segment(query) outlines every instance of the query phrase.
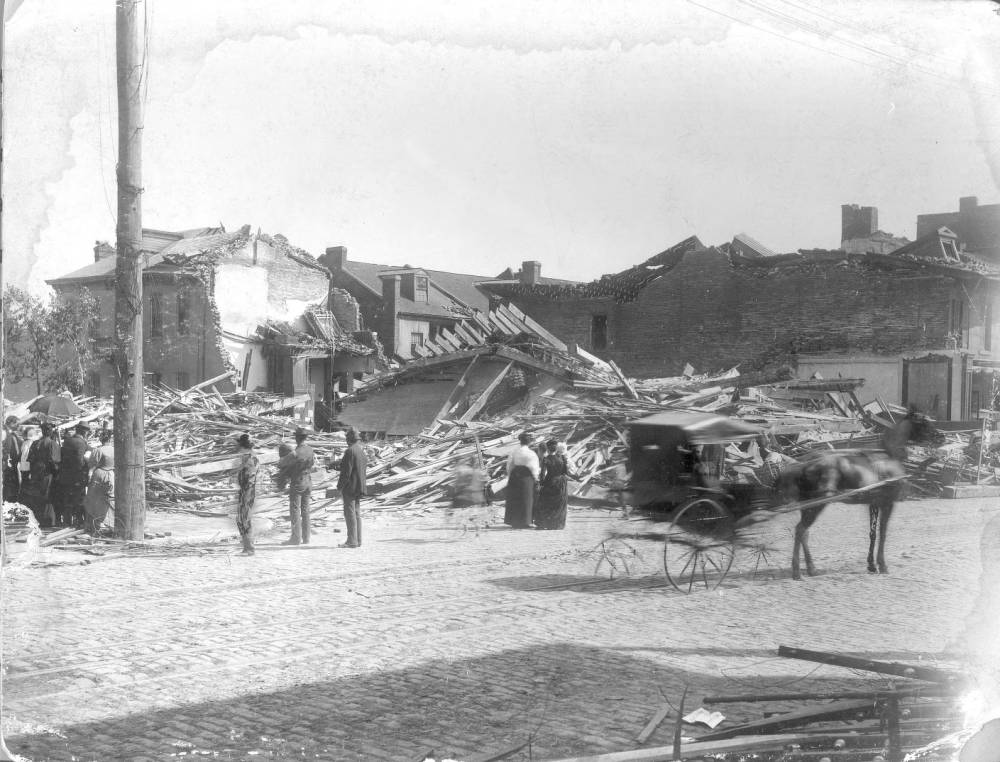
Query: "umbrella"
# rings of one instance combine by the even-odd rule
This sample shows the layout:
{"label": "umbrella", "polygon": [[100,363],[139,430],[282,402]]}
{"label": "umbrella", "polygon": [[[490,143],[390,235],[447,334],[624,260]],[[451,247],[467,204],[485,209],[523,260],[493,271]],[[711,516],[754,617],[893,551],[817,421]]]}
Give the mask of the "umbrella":
{"label": "umbrella", "polygon": [[74,402],[71,397],[60,395],[51,394],[39,398],[32,403],[29,407],[29,411],[56,417],[76,415],[82,412],[80,408]]}

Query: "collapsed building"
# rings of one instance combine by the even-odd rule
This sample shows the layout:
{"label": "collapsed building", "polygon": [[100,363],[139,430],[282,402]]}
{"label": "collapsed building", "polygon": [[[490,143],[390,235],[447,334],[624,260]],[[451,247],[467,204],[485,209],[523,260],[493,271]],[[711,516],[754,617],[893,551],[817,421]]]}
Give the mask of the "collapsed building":
{"label": "collapsed building", "polygon": [[[269,236],[246,225],[232,233],[219,226],[174,232],[144,229],[142,239],[144,364],[147,385],[185,389],[232,372],[216,384],[220,390],[262,391],[301,397],[301,420],[332,416],[334,388],[341,378],[375,370],[378,348],[373,336],[361,330],[360,306],[347,292],[331,287],[329,271],[303,250],[289,244],[283,236]],[[87,379],[86,394],[109,397],[115,383],[110,356],[114,326],[116,251],[107,242],[97,242],[94,263],[48,282],[59,294],[70,297],[86,288],[98,300],[99,313],[91,328],[100,360]]]}
{"label": "collapsed building", "polygon": [[748,236],[718,247],[708,247],[693,236],[635,266],[584,284],[557,285],[496,282],[480,284],[499,298],[506,299],[554,333],[600,357],[617,362],[626,373],[640,377],[680,375],[686,369],[708,372],[737,365],[748,380],[784,375],[865,378],[865,393],[899,405],[915,404],[937,420],[968,420],[995,404],[1000,359],[997,344],[1000,269],[968,256],[955,246],[955,234],[942,227],[887,255],[877,251],[803,250],[793,254],[763,255]]}

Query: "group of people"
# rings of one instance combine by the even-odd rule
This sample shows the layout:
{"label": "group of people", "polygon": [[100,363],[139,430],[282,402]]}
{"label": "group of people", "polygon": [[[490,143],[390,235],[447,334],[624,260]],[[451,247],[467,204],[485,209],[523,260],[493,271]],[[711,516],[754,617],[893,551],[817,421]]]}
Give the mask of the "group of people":
{"label": "group of people", "polygon": [[[288,489],[291,535],[282,545],[296,545],[309,544],[311,535],[310,509],[312,485],[312,473],[316,464],[315,452],[306,442],[309,434],[300,426],[294,433],[295,447],[283,443],[279,446],[277,468],[273,478],[279,489]],[[345,435],[347,447],[338,464],[327,463],[328,470],[336,465],[339,469],[337,488],[343,497],[343,510],[347,527],[347,539],[338,547],[347,548],[360,548],[362,543],[360,499],[366,492],[366,456],[356,431],[350,428]],[[235,477],[238,493],[236,522],[243,546],[243,555],[254,555],[252,515],[255,501],[260,460],[254,455],[253,444],[248,434],[242,434],[235,441],[240,458]]]}
{"label": "group of people", "polygon": [[90,440],[90,428],[85,422],[69,428],[61,439],[59,429],[47,420],[38,427],[30,426],[23,435],[17,418],[9,415],[4,424],[3,455],[3,492],[5,501],[17,501],[29,507],[41,527],[80,527],[93,536],[97,534],[108,515],[114,508],[114,455],[111,430],[104,428],[98,434],[99,444]]}
{"label": "group of people", "polygon": [[507,464],[508,480],[507,484],[504,523],[516,528],[535,528],[545,530],[557,530],[565,527],[567,514],[568,482],[570,478],[577,478],[570,468],[566,444],[550,439],[538,453],[531,447],[532,441],[530,435],[526,432],[519,435],[519,446],[509,455]]}

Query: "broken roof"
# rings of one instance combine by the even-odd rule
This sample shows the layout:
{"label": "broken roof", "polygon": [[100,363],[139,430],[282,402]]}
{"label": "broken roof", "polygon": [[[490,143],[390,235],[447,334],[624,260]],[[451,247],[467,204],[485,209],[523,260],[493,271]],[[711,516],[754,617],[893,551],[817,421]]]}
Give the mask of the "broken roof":
{"label": "broken roof", "polygon": [[[174,233],[143,228],[142,251],[147,252],[142,261],[143,271],[152,270],[162,265],[173,256],[191,257],[191,255],[215,250],[232,244],[242,237],[246,237],[249,231],[248,225],[233,233],[227,233],[222,227],[214,228],[200,228]],[[57,286],[83,282],[103,280],[114,277],[117,263],[117,255],[111,254],[68,274],[45,281],[50,285]]]}
{"label": "broken roof", "polygon": [[562,300],[586,298],[613,297],[619,303],[631,301],[637,297],[640,290],[671,270],[689,253],[702,251],[706,248],[696,236],[692,236],[637,265],[615,274],[605,275],[599,279],[588,283],[566,284],[526,284],[501,281],[492,281],[480,285],[501,296],[528,296]]}
{"label": "broken roof", "polygon": [[[437,297],[434,304],[428,303],[423,307],[432,307],[436,304],[442,310],[446,304],[455,304],[487,312],[489,305],[489,296],[476,287],[477,283],[488,280],[488,276],[481,276],[440,271],[421,268],[413,268],[408,265],[402,267],[350,260],[344,263],[343,271],[367,288],[375,295],[382,297],[382,282],[380,276],[389,273],[415,272],[419,271],[426,274],[430,280],[431,291],[437,291]],[[410,306],[421,306],[405,298],[400,301],[406,304],[406,309],[401,311],[411,312]]]}

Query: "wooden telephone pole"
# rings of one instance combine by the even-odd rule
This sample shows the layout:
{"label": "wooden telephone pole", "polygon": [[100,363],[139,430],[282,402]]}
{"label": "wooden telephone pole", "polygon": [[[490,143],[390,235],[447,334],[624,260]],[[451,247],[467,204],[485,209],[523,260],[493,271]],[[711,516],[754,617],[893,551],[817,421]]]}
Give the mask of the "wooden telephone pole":
{"label": "wooden telephone pole", "polygon": [[114,403],[115,497],[115,534],[122,539],[143,540],[145,519],[145,465],[143,375],[143,322],[141,186],[142,94],[144,74],[140,36],[144,31],[144,0],[116,0],[117,95],[118,99],[119,152],[117,169],[118,213],[116,233],[117,259],[116,267],[114,364],[116,373]]}
{"label": "wooden telephone pole", "polygon": [[[2,178],[3,146],[4,133],[3,128],[3,115],[4,85],[3,78],[4,66],[5,4],[5,0],[0,0],[0,178]],[[8,748],[3,735],[3,687],[2,683],[4,670],[2,651],[0,647],[0,760],[11,761],[15,758]],[[0,518],[0,571],[7,560],[6,535]],[[2,284],[2,263],[3,259],[2,242],[2,205],[3,195],[0,187],[0,284]],[[0,599],[0,645],[1,647],[3,638],[4,612],[6,608],[6,603]],[[0,329],[0,358],[3,354],[3,331]],[[6,410],[2,408],[2,414],[0,418],[6,418]],[[2,499],[2,484],[0,484],[0,499]]]}

